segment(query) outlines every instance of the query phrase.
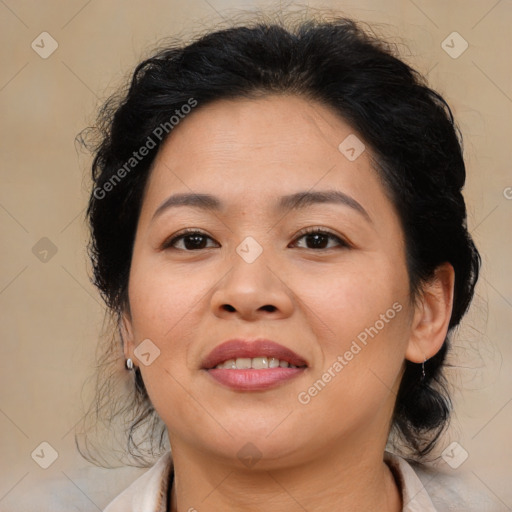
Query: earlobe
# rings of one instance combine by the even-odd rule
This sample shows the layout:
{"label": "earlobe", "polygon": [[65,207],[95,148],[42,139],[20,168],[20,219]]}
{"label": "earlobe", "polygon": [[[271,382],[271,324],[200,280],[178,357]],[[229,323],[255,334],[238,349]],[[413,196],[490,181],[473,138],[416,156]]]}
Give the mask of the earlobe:
{"label": "earlobe", "polygon": [[436,270],[432,279],[423,284],[421,295],[418,299],[411,328],[411,335],[405,356],[407,360],[417,363],[422,363],[435,355],[441,348],[445,340],[452,312],[454,288],[454,270],[451,264],[443,263]]}

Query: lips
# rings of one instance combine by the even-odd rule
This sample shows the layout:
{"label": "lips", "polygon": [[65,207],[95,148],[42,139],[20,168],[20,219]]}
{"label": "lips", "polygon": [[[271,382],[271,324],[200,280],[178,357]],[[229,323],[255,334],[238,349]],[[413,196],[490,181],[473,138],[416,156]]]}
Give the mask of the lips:
{"label": "lips", "polygon": [[297,354],[284,346],[270,340],[262,339],[252,340],[233,339],[222,343],[213,349],[204,360],[202,363],[202,368],[208,370],[214,369],[218,365],[232,359],[235,360],[239,358],[257,358],[261,357],[272,358],[288,362],[290,365],[298,367],[308,367],[307,362]]}
{"label": "lips", "polygon": [[[273,341],[263,339],[251,340],[231,339],[214,348],[202,363],[202,368],[211,381],[237,392],[262,392],[279,387],[303,374],[308,367],[307,361],[291,350]],[[276,366],[276,361],[279,361],[279,366]]]}

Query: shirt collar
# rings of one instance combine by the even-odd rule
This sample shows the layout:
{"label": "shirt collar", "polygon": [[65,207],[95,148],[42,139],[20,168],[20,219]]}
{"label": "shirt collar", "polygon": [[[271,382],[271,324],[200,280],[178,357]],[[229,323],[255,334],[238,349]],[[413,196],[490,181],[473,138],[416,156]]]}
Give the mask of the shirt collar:
{"label": "shirt collar", "polygon": [[387,463],[394,475],[401,492],[403,505],[402,512],[437,512],[424,486],[412,467],[406,460],[396,455],[389,452],[385,452],[384,461]]}

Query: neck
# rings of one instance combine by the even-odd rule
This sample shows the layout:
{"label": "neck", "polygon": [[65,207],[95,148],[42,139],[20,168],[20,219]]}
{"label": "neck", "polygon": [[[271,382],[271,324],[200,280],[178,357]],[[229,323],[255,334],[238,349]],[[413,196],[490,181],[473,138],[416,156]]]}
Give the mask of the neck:
{"label": "neck", "polygon": [[401,495],[390,469],[383,461],[383,451],[370,451],[354,453],[321,453],[314,459],[301,464],[285,467],[267,469],[259,462],[251,469],[228,464],[184,446],[173,447],[174,479],[171,495],[171,512],[205,511],[259,511],[271,505],[274,512],[290,512],[300,510],[309,510],[317,512],[337,511],[342,512],[357,510],[361,512],[379,510],[383,512],[398,512],[402,510]]}

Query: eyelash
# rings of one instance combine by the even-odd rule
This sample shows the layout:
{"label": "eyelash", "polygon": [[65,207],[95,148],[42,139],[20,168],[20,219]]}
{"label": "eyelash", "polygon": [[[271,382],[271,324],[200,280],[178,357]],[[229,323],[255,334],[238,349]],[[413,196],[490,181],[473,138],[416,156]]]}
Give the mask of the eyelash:
{"label": "eyelash", "polygon": [[[308,235],[324,235],[337,242],[339,247],[344,248],[351,248],[350,244],[331,231],[324,228],[313,227],[311,228],[305,228],[298,233],[295,239],[296,241]],[[188,236],[199,235],[213,240],[209,235],[199,230],[193,228],[189,228],[173,236],[166,240],[162,245],[161,249],[169,249],[171,248],[187,252],[195,252],[195,250],[184,249],[176,249],[173,245],[178,241],[182,240]],[[336,247],[330,247],[319,249],[305,247],[305,249],[316,251],[321,250],[329,250]],[[202,249],[195,249],[200,250]]]}

